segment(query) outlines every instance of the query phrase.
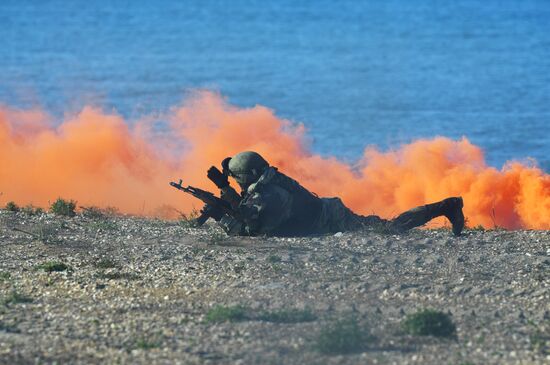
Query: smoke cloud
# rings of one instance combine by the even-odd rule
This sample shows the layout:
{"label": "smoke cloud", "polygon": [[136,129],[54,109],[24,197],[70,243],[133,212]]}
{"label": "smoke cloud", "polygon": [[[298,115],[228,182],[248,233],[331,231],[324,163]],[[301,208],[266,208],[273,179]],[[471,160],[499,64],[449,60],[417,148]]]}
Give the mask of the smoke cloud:
{"label": "smoke cloud", "polygon": [[[182,178],[188,184],[211,190],[216,189],[204,175],[210,165],[218,165],[222,159],[244,150],[254,150],[261,154],[272,164],[320,196],[339,196],[353,210],[362,214],[376,214],[389,219],[407,209],[451,196],[463,196],[465,205],[464,211],[470,226],[540,229],[550,229],[550,176],[534,165],[510,162],[500,170],[486,165],[483,151],[465,138],[457,141],[439,137],[429,140],[419,140],[388,152],[382,152],[373,147],[367,148],[358,163],[352,166],[335,158],[325,158],[311,152],[307,144],[304,127],[276,117],[273,111],[265,107],[241,108],[230,105],[218,93],[197,92],[162,117],[146,117],[138,121],[125,121],[121,116],[88,106],[78,114],[57,122],[43,110],[18,110],[8,107],[0,108],[0,205],[12,200],[21,205],[31,204],[46,207],[58,197],[77,200],[80,205],[115,206],[125,213],[148,215],[167,214],[171,207],[185,212],[201,207],[200,203],[170,187],[168,181]],[[159,118],[165,122],[159,134]]]}

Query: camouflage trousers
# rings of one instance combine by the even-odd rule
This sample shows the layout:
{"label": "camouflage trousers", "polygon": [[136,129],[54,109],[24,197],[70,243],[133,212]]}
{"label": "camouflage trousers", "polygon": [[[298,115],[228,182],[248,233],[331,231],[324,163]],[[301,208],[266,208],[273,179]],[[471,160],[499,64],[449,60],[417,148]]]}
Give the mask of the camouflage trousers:
{"label": "camouflage trousers", "polygon": [[[453,230],[455,224],[459,227],[457,235],[460,234],[463,224],[463,218],[461,210],[462,206],[462,199],[454,197],[438,202],[413,208],[400,214],[400,215],[391,220],[383,219],[375,215],[364,216],[355,214],[348,208],[343,203],[339,198],[322,198],[323,203],[323,207],[318,224],[319,233],[331,233],[376,228],[383,232],[395,234],[402,233],[415,227],[421,226],[435,217],[443,215],[451,215],[452,209],[456,210],[456,223],[452,222],[453,217],[449,218],[453,224]],[[462,224],[459,220],[462,215]]]}
{"label": "camouflage trousers", "polygon": [[376,226],[384,227],[389,226],[390,222],[375,215],[364,216],[356,214],[344,205],[340,198],[321,198],[323,204],[321,213],[317,225],[319,233],[332,233],[348,231],[354,231]]}

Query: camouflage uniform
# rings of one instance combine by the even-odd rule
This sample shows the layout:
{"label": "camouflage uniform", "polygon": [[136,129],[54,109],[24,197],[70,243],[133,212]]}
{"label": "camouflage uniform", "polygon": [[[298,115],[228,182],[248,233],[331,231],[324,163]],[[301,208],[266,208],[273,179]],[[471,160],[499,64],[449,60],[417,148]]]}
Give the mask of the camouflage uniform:
{"label": "camouflage uniform", "polygon": [[[445,215],[452,221],[455,234],[459,235],[462,228],[460,221],[462,202],[461,198],[450,198],[440,202],[415,208],[402,214],[393,220],[388,221],[374,215],[364,216],[353,213],[339,198],[320,198],[303,187],[296,181],[280,172],[274,167],[269,167],[263,158],[258,170],[244,179],[238,172],[231,173],[231,163],[225,167],[231,176],[235,177],[243,189],[241,196],[229,185],[221,187],[221,197],[241,213],[243,220],[239,221],[226,215],[218,222],[228,234],[254,235],[292,236],[333,233],[345,231],[353,231],[378,225],[394,232],[401,232],[424,224],[436,216]],[[454,222],[458,223],[456,228]]]}

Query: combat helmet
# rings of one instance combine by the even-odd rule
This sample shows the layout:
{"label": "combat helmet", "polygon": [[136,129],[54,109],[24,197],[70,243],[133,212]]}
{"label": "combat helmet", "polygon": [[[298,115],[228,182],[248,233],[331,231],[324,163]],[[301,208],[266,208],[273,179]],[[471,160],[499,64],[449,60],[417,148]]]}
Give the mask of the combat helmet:
{"label": "combat helmet", "polygon": [[245,189],[251,184],[257,181],[269,165],[265,159],[258,153],[251,151],[246,151],[238,154],[233,157],[228,161],[227,166],[230,177],[231,176],[236,180],[243,189]]}

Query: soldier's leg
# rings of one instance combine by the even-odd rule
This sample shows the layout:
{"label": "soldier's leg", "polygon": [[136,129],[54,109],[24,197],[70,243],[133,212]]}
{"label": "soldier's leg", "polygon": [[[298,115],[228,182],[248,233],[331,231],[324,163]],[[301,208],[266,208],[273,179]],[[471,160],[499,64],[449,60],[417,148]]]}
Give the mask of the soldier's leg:
{"label": "soldier's leg", "polygon": [[356,214],[344,205],[340,198],[322,198],[324,204],[322,218],[320,221],[322,226],[326,227],[327,231],[333,233],[341,231],[354,231],[379,225],[384,226],[388,224],[388,221],[374,215],[364,216]]}
{"label": "soldier's leg", "polygon": [[464,216],[462,211],[463,205],[463,201],[461,197],[453,197],[434,203],[414,208],[401,214],[390,222],[390,228],[398,232],[403,232],[415,227],[424,225],[435,217],[444,216],[451,222],[453,233],[458,236],[461,232],[464,226]]}

